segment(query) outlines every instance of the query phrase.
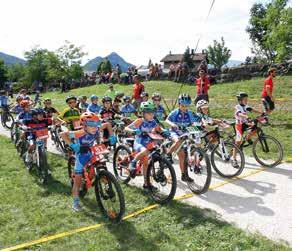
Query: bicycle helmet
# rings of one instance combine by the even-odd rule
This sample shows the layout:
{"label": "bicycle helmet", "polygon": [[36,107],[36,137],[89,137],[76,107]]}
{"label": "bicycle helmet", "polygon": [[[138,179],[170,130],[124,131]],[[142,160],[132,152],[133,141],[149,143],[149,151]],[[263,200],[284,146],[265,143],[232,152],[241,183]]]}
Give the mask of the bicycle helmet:
{"label": "bicycle helmet", "polygon": [[112,102],[112,98],[108,96],[104,96],[102,99],[102,103],[108,102]]}
{"label": "bicycle helmet", "polygon": [[129,101],[131,100],[130,96],[124,96],[123,99],[124,102]]}
{"label": "bicycle helmet", "polygon": [[67,104],[70,100],[74,100],[77,101],[77,97],[73,96],[69,96],[66,98],[66,102]]}
{"label": "bicycle helmet", "polygon": [[154,93],[152,96],[152,100],[156,99],[161,100],[161,96],[160,93]]}
{"label": "bicycle helmet", "polygon": [[145,97],[149,97],[149,94],[146,92],[142,92],[140,96],[141,98]]}
{"label": "bicycle helmet", "polygon": [[23,100],[23,97],[19,95],[16,97],[16,101],[20,101]]}
{"label": "bicycle helmet", "polygon": [[30,103],[28,100],[22,100],[20,103],[20,105],[22,108],[27,107],[31,104]]}
{"label": "bicycle helmet", "polygon": [[90,98],[91,102],[93,100],[98,100],[98,97],[97,96],[93,94],[93,96],[92,94]]}
{"label": "bicycle helmet", "polygon": [[92,112],[86,112],[82,114],[81,113],[80,119],[80,123],[83,125],[87,123],[85,122],[91,121],[96,122],[100,122],[100,120],[99,116]]}
{"label": "bicycle helmet", "polygon": [[196,105],[196,108],[198,112],[201,108],[205,107],[209,107],[208,102],[205,100],[199,100]]}
{"label": "bicycle helmet", "polygon": [[191,103],[191,99],[190,95],[183,93],[184,94],[180,94],[178,99],[178,103],[182,105],[190,105]]}
{"label": "bicycle helmet", "polygon": [[142,102],[140,108],[142,112],[147,112],[154,113],[156,109],[154,104],[153,103],[153,102],[148,101],[146,102]]}
{"label": "bicycle helmet", "polygon": [[44,100],[44,103],[51,102],[51,100],[52,99],[48,98]]}
{"label": "bicycle helmet", "polygon": [[244,98],[248,97],[248,94],[244,92],[241,92],[236,95],[236,96],[238,100],[239,101],[240,101]]}

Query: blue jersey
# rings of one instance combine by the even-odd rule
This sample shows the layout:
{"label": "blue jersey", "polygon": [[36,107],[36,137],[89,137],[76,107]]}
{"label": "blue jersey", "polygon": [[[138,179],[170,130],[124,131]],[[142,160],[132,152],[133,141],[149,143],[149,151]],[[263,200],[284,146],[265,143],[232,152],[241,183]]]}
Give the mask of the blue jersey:
{"label": "blue jersey", "polygon": [[14,112],[17,114],[19,114],[23,112],[24,111],[22,107],[21,106],[17,104],[13,109],[13,113]]}
{"label": "blue jersey", "polygon": [[97,104],[92,103],[90,104],[89,105],[87,109],[87,111],[92,112],[96,114],[99,114],[101,110],[101,106],[100,106]]}
{"label": "blue jersey", "polygon": [[26,120],[30,120],[32,119],[32,115],[31,112],[22,112],[18,115],[17,120],[22,123]]}
{"label": "blue jersey", "polygon": [[8,97],[4,95],[3,95],[1,96],[0,97],[0,107],[7,106],[8,104]]}
{"label": "blue jersey", "polygon": [[192,111],[187,110],[186,112],[183,112],[179,109],[175,109],[177,110],[172,111],[169,115],[167,119],[173,123],[179,126],[191,126],[195,121],[196,123],[196,119],[194,116]]}
{"label": "blue jersey", "polygon": [[120,112],[125,116],[128,117],[130,117],[132,113],[135,113],[136,111],[135,107],[131,104],[126,104],[128,105],[123,105],[121,108]]}
{"label": "blue jersey", "polygon": [[158,105],[160,106],[156,107],[155,113],[155,117],[159,120],[164,120],[165,109],[164,108],[162,105]]}

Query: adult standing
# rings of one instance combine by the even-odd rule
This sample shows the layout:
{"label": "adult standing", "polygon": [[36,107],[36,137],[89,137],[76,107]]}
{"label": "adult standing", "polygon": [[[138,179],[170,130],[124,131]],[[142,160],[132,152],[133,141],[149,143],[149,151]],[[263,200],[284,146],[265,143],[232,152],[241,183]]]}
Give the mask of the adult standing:
{"label": "adult standing", "polygon": [[203,69],[202,68],[199,72],[199,78],[196,80],[197,94],[195,102],[197,103],[198,101],[203,99],[209,102],[208,91],[210,86],[210,82],[208,77]]}
{"label": "adult standing", "polygon": [[135,75],[133,79],[134,84],[133,87],[133,92],[132,97],[134,101],[133,104],[136,109],[138,109],[139,108],[142,101],[141,95],[144,90],[145,89],[143,84],[141,83],[138,75]]}
{"label": "adult standing", "polygon": [[270,68],[268,72],[268,77],[264,80],[264,84],[262,92],[262,100],[265,111],[269,114],[270,113],[274,110],[275,107],[273,93],[273,78],[276,77],[276,69],[274,68]]}

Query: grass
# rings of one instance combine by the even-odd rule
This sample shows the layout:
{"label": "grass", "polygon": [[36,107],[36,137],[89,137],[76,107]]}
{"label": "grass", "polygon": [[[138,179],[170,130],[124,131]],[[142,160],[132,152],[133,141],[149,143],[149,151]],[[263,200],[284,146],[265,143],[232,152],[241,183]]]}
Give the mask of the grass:
{"label": "grass", "polygon": [[[117,225],[107,225],[98,230],[81,233],[54,241],[31,247],[29,250],[150,250],[263,250],[290,250],[283,245],[275,243],[257,234],[252,235],[244,232],[227,223],[217,220],[209,210],[203,210],[177,202],[173,202],[169,206],[162,207]],[[49,154],[49,162],[53,172],[53,179],[46,187],[38,184],[35,177],[27,172],[19,158],[14,147],[7,138],[0,137],[0,167],[0,195],[1,199],[0,210],[0,249],[39,238],[44,236],[62,232],[98,223],[105,221],[96,207],[92,190],[89,196],[84,199],[85,209],[83,213],[73,213],[70,207],[72,202],[65,161],[57,155]],[[123,186],[123,190],[125,194],[127,214],[153,204],[153,203],[139,188]]]}
{"label": "grass", "polygon": [[[231,83],[213,85],[210,90],[210,110],[213,117],[229,119],[233,119],[234,107],[236,103],[235,96],[239,91],[244,91],[248,93],[251,99],[250,104],[259,109],[261,108],[261,99],[260,97],[264,78],[256,78],[246,81],[242,81]],[[292,142],[292,135],[291,131],[292,127],[292,76],[287,76],[283,77],[277,77],[275,80],[275,91],[274,95],[276,99],[282,98],[289,99],[289,101],[276,101],[276,109],[270,117],[271,126],[264,129],[266,133],[275,136],[281,142],[284,147],[284,152],[285,158],[289,157],[289,150],[291,158]],[[102,97],[107,89],[106,85],[102,84],[73,90],[68,93],[48,93],[43,96],[46,97],[50,97],[53,101],[54,105],[61,111],[66,107],[65,101],[65,97],[69,95],[74,95],[78,96],[95,94]],[[155,92],[160,92],[164,97],[169,108],[171,109],[175,100],[177,97],[181,84],[170,81],[151,81],[145,83],[146,90],[151,94]],[[115,89],[126,94],[131,95],[132,87],[131,85],[115,85]],[[187,85],[183,85],[181,91],[181,92],[189,93],[194,98],[196,91],[195,86]]]}

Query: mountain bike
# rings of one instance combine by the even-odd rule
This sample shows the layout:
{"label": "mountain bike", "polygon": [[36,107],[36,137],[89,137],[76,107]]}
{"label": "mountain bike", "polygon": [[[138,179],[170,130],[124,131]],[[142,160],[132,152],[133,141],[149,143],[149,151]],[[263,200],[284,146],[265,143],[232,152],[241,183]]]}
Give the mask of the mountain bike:
{"label": "mountain bike", "polygon": [[[274,167],[281,163],[283,159],[283,148],[281,144],[275,137],[265,134],[261,126],[265,126],[269,125],[268,118],[266,115],[262,115],[248,122],[252,125],[248,128],[248,132],[254,131],[256,135],[256,139],[252,142],[247,140],[245,135],[241,144],[240,147],[242,150],[246,147],[252,146],[252,153],[256,160],[259,164],[265,167]],[[234,133],[227,135],[229,141],[234,142],[236,134],[235,123],[232,123]]]}
{"label": "mountain bike", "polygon": [[[141,173],[143,166],[144,161],[148,162],[148,166],[146,174],[146,182],[151,185],[149,191],[152,198],[157,202],[161,204],[165,204],[173,199],[176,191],[177,184],[175,171],[171,163],[167,160],[162,152],[161,146],[163,141],[165,140],[161,135],[152,133],[144,133],[144,135],[150,137],[152,141],[147,145],[147,149],[149,150],[150,154],[143,159],[137,162],[136,171],[135,169],[136,174]],[[129,168],[130,163],[134,158],[137,154],[131,146],[135,140],[129,138],[128,144],[124,144],[117,146],[114,153],[113,160],[113,168],[116,178],[120,181],[127,184],[131,179]]]}
{"label": "mountain bike", "polygon": [[13,127],[14,119],[13,115],[11,114],[9,108],[10,110],[10,106],[6,105],[8,106],[2,106],[1,108],[1,112],[0,117],[2,126],[5,128],[9,129],[9,130]]}
{"label": "mountain bike", "polygon": [[68,147],[60,135],[61,132],[63,132],[62,129],[61,125],[53,125],[49,127],[49,129],[53,143],[56,146],[57,150],[58,150],[64,154],[66,154],[68,151]]}
{"label": "mountain bike", "polygon": [[[104,144],[98,144],[100,145],[95,145],[89,149],[92,153],[92,157],[84,167],[83,176],[79,194],[80,197],[84,197],[87,193],[89,188],[94,188],[96,200],[102,212],[110,221],[116,222],[120,222],[125,212],[125,201],[123,192],[120,185],[114,176],[107,170],[106,163],[107,158],[104,156],[110,153],[109,152]],[[74,181],[75,176],[73,171],[75,162],[75,156],[71,156],[68,161],[68,174],[71,182],[71,186],[73,187]]]}

